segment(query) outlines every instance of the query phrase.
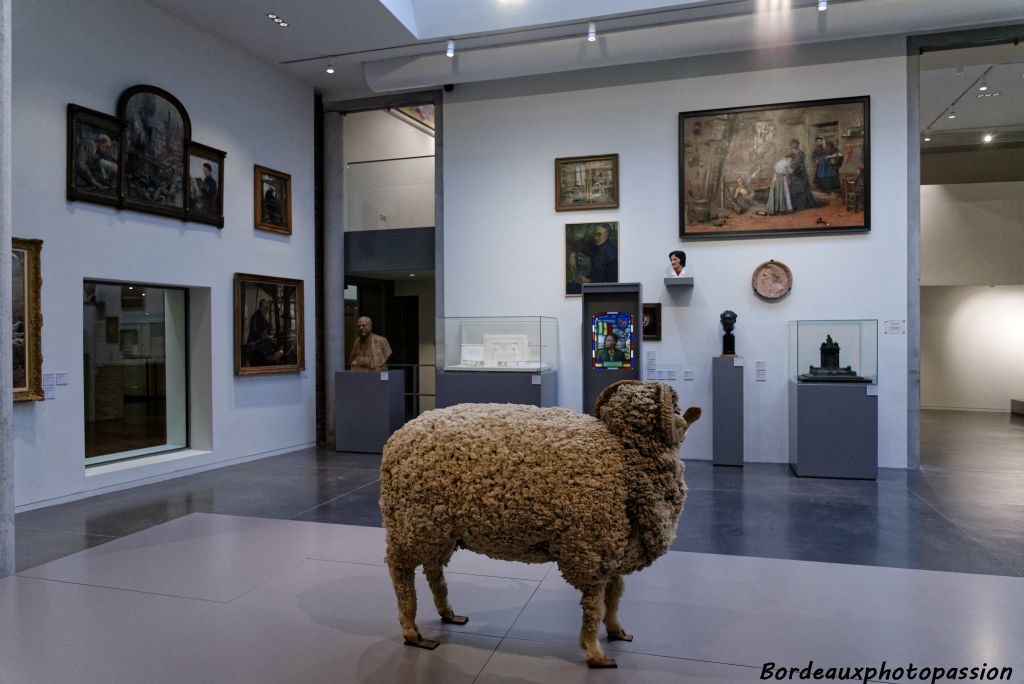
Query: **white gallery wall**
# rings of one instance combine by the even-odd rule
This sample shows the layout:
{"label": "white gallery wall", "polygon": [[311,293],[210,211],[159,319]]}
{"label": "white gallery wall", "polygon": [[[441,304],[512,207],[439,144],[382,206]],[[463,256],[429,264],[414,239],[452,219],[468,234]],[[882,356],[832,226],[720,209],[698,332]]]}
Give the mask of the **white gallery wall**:
{"label": "white gallery wall", "polygon": [[[311,372],[237,378],[233,373],[232,278],[236,272],[304,279],[307,368],[314,364],[313,91],[276,69],[144,3],[130,0],[15,0],[13,12],[14,62],[14,235],[42,239],[43,372],[69,372],[69,385],[57,387],[55,399],[14,405],[17,505],[30,506],[183,471],[292,449],[315,442],[315,380]],[[85,278],[187,286],[195,289],[192,338],[207,338],[209,347],[193,349],[193,376],[208,381],[208,397],[192,407],[194,450],[87,471],[84,466],[83,329],[82,283]],[[169,91],[183,103],[191,119],[193,140],[224,150],[224,229],[65,199],[67,103],[114,114],[119,93],[136,83],[154,85]],[[294,233],[289,237],[253,229],[253,167],[254,163],[292,174]]]}
{"label": "white gallery wall", "polygon": [[921,186],[921,408],[982,410],[1008,412],[1011,398],[1024,399],[1024,181]]}
{"label": "white gallery wall", "polygon": [[939,286],[923,287],[921,293],[921,408],[958,409],[1010,412],[1010,399],[1024,399],[1024,285],[1011,286]]}
{"label": "white gallery wall", "polygon": [[[798,319],[907,319],[907,82],[905,57],[884,57],[562,92],[473,98],[473,88],[458,87],[444,100],[445,314],[449,316],[504,315],[545,315],[559,318],[558,404],[581,409],[581,299],[564,295],[564,223],[618,220],[620,224],[619,279],[642,282],[645,302],[663,303],[663,341],[643,343],[645,351],[657,350],[658,366],[694,370],[694,381],[674,381],[684,405],[702,405],[706,417],[691,430],[682,451],[686,458],[711,459],[711,357],[720,353],[719,313],[727,308],[737,312],[737,350],[745,359],[745,455],[746,461],[787,462],[787,321]],[[692,242],[678,241],[678,114],[685,111],[860,95],[871,96],[872,229],[869,234]],[[553,207],[553,160],[557,157],[615,153],[620,155],[620,209],[556,214]],[[887,467],[907,466],[907,335],[879,333],[879,465]],[[755,266],[771,258],[786,263],[794,274],[794,289],[783,301],[764,303],[752,293],[750,278]],[[687,273],[695,276],[696,284],[691,293],[670,293],[661,281],[669,250],[682,248],[688,255]],[[755,382],[754,361],[767,361],[767,381]]]}

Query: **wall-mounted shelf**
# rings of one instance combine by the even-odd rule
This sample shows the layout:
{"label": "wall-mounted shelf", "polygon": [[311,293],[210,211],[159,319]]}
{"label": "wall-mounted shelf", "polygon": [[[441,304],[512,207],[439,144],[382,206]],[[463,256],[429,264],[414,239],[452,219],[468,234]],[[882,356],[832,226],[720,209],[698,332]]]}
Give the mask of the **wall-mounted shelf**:
{"label": "wall-mounted shelf", "polygon": [[664,278],[665,287],[674,288],[694,287],[694,276],[684,276],[679,278],[669,277]]}

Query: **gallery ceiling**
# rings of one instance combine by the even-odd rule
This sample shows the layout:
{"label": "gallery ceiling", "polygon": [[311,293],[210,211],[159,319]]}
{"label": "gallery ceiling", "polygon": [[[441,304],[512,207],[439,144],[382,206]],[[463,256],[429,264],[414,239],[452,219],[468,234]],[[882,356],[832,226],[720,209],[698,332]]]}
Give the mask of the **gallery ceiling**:
{"label": "gallery ceiling", "polygon": [[[143,0],[156,7],[286,71],[320,91],[328,101],[459,83],[769,47],[900,33],[923,33],[963,26],[1024,22],[1024,1],[1013,0],[829,0],[827,11],[819,12],[817,0],[591,0],[276,0],[254,3],[248,0]],[[1009,46],[977,54],[931,53],[923,57],[921,128],[934,138],[929,144],[963,144],[990,130],[1002,141],[1024,139],[1024,46]],[[976,97],[983,73],[994,96]],[[445,53],[449,39],[453,40],[457,57],[449,59]],[[587,41],[589,22],[594,22],[598,40]],[[956,100],[956,119],[948,119],[947,109]],[[289,25],[283,28],[267,14],[276,14]]]}

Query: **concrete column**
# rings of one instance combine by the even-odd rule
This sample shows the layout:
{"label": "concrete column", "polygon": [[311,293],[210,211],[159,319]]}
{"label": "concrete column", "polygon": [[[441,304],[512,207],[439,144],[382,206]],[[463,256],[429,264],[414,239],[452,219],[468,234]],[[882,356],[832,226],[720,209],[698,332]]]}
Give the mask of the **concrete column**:
{"label": "concrete column", "polygon": [[325,112],[323,119],[324,133],[323,137],[324,229],[324,293],[324,371],[326,439],[328,443],[335,443],[334,407],[335,390],[334,373],[344,369],[344,211],[343,188],[344,177],[342,139],[342,129],[343,115],[337,112]]}
{"label": "concrete column", "polygon": [[11,575],[15,570],[14,492],[14,462],[11,437],[13,364],[12,353],[12,321],[10,312],[12,263],[11,162],[12,83],[11,54],[12,27],[11,22],[11,0],[0,0],[0,302],[2,302],[0,320],[0,577]]}

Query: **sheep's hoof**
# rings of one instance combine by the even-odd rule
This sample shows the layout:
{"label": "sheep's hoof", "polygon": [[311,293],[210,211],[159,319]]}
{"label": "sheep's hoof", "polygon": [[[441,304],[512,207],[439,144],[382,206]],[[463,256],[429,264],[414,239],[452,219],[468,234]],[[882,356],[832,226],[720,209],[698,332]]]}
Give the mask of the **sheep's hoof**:
{"label": "sheep's hoof", "polygon": [[623,631],[618,632],[608,632],[607,637],[608,641],[621,641],[630,642],[634,639],[633,635],[628,634]]}
{"label": "sheep's hoof", "polygon": [[468,621],[468,617],[464,616],[453,615],[450,617],[441,617],[441,621],[444,623],[458,625],[465,625]]}
{"label": "sheep's hoof", "polygon": [[429,650],[435,650],[439,645],[439,641],[421,638],[417,640],[404,639],[404,644],[407,645]]}
{"label": "sheep's hoof", "polygon": [[588,659],[587,662],[588,667],[592,669],[605,669],[618,668],[615,659],[606,658],[602,660],[592,660]]}

